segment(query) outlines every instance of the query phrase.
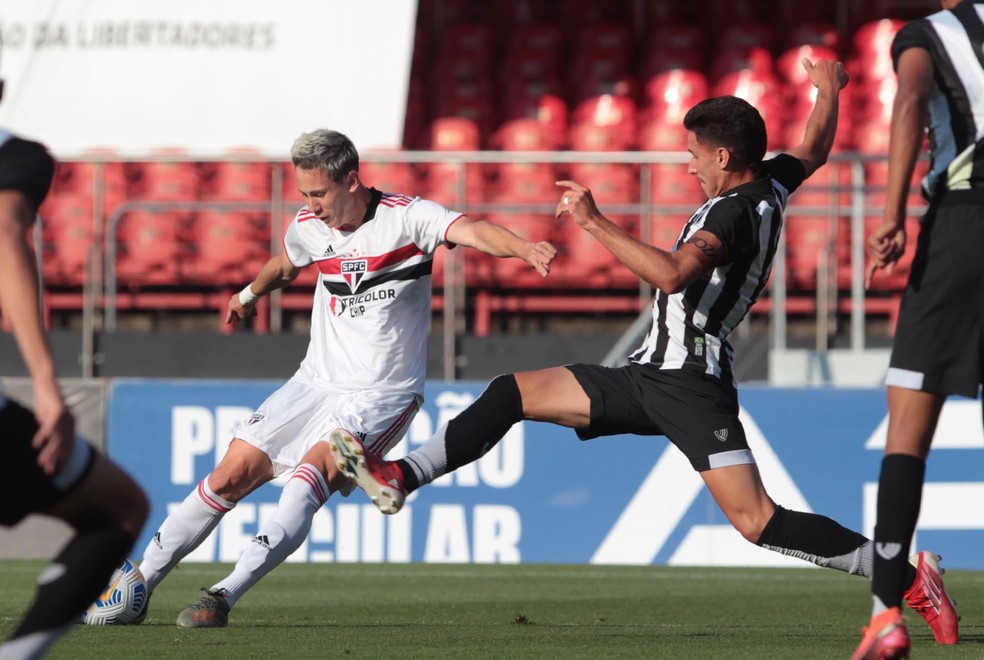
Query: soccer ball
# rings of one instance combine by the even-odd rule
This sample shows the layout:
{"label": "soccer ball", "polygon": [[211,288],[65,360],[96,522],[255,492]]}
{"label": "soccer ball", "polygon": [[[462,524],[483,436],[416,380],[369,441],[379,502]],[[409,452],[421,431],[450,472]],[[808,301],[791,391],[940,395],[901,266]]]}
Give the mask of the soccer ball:
{"label": "soccer ball", "polygon": [[139,570],[128,558],[114,572],[107,587],[83,615],[82,622],[88,625],[123,625],[136,622],[148,599],[148,589],[144,578]]}

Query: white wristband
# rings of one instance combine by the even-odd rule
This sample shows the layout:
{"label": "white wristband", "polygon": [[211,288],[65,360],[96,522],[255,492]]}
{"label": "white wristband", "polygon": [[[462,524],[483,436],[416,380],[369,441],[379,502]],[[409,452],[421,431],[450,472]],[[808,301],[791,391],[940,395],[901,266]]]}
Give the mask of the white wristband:
{"label": "white wristband", "polygon": [[239,301],[244,306],[249,306],[256,302],[260,297],[252,292],[250,283],[243,290],[239,292]]}

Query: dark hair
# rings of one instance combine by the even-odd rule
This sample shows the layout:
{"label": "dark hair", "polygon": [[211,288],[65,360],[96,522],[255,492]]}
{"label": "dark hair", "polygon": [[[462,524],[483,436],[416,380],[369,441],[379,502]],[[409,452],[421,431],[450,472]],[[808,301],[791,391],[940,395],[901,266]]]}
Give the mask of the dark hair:
{"label": "dark hair", "polygon": [[685,129],[693,132],[699,144],[727,148],[740,164],[754,169],[762,160],[766,152],[767,136],[765,124],[758,110],[746,101],[734,96],[722,96],[704,100],[690,109],[685,116],[683,122]]}
{"label": "dark hair", "polygon": [[291,152],[292,163],[297,167],[307,170],[321,169],[332,181],[339,182],[351,171],[359,169],[359,155],[354,145],[349,138],[338,132],[325,129],[318,129],[299,136],[292,145]]}

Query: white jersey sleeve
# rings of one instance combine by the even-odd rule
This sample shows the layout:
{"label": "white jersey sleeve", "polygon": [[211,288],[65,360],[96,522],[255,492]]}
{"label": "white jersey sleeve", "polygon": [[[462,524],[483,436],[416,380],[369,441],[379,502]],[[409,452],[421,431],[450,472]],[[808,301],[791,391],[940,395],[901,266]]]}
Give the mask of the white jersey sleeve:
{"label": "white jersey sleeve", "polygon": [[298,212],[288,227],[284,237],[284,247],[287,257],[294,266],[300,268],[310,265],[318,255],[314,254],[315,247],[318,234],[316,225],[317,219],[307,206],[303,206]]}
{"label": "white jersey sleeve", "polygon": [[415,244],[426,253],[433,253],[439,245],[446,244],[446,233],[455,220],[461,217],[462,213],[450,210],[436,202],[418,197],[407,206],[406,213],[406,220],[407,228]]}

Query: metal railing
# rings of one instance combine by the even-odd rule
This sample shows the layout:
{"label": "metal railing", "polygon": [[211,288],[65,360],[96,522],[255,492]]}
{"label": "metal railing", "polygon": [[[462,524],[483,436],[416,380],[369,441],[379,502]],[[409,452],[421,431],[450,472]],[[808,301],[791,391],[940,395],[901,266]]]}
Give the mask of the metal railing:
{"label": "metal railing", "polygon": [[[663,217],[676,217],[681,225],[701,200],[695,182],[693,204],[663,204],[651,196],[654,167],[673,163],[684,168],[689,155],[677,152],[459,152],[408,151],[367,153],[361,159],[366,163],[449,164],[457,170],[454,199],[449,206],[477,218],[492,212],[554,213],[554,203],[528,204],[493,203],[479,199],[467,188],[465,172],[468,166],[525,163],[552,165],[560,170],[573,163],[600,163],[638,167],[639,200],[632,203],[612,203],[602,197],[595,200],[606,214],[638,216],[639,237],[650,238],[654,220]],[[120,220],[129,211],[269,210],[271,254],[279,249],[284,214],[301,204],[285,193],[282,167],[272,167],[271,194],[267,201],[190,201],[130,200],[110,210],[102,207],[104,184],[101,165],[109,160],[93,160],[96,166],[93,184],[93,244],[83,300],[84,352],[81,361],[90,375],[93,362],[91,337],[98,331],[113,332],[118,328],[116,255],[118,244],[116,236]],[[881,209],[868,207],[864,164],[885,159],[853,153],[832,155],[828,165],[850,168],[850,190],[834,184],[829,187],[831,205],[811,207],[797,207],[795,193],[789,206],[797,216],[817,216],[830,218],[830,241],[820,248],[815,296],[817,350],[826,350],[829,336],[837,329],[839,292],[837,288],[834,243],[839,218],[850,217],[851,246],[850,313],[850,348],[863,351],[865,344],[864,238],[866,216],[880,215]],[[461,250],[449,251],[444,275],[443,352],[446,379],[454,380],[459,362],[458,343],[466,328],[465,310],[467,301]],[[777,254],[771,287],[771,341],[774,348],[783,349],[787,344],[787,304],[786,239],[784,235]],[[278,291],[270,297],[270,331],[281,332],[284,312]],[[648,305],[652,292],[647,284],[640,281],[637,292],[643,316],[648,315]],[[133,160],[148,161],[229,160],[233,158],[195,159],[149,156]],[[849,194],[850,204],[841,205],[838,198]],[[612,352],[617,352],[628,340],[624,337]],[[640,321],[627,335],[646,326]],[[910,208],[911,215],[923,212],[921,208]],[[278,158],[264,158],[271,163],[282,163]],[[591,188],[591,181],[580,182]]]}

